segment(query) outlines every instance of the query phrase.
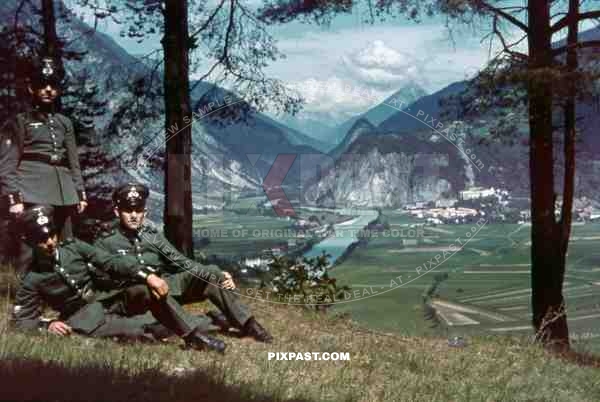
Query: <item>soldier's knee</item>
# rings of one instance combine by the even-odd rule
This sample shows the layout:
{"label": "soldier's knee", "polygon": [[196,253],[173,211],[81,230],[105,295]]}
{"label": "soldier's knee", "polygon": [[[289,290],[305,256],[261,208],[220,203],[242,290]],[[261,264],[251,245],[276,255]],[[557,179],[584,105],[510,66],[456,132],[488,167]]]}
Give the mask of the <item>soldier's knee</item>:
{"label": "soldier's knee", "polygon": [[125,291],[125,297],[126,305],[128,313],[132,315],[144,313],[144,312],[148,311],[151,300],[151,296],[150,291],[147,286],[143,285],[138,285],[129,287]]}

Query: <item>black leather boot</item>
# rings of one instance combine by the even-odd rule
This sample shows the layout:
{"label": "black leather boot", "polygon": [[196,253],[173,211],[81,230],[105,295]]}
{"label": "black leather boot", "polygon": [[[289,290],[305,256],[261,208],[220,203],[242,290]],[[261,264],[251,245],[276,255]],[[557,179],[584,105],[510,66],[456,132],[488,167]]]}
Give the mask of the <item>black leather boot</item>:
{"label": "black leather boot", "polygon": [[211,310],[207,312],[207,316],[212,319],[212,324],[213,324],[221,328],[222,332],[228,330],[231,326],[231,325],[226,316],[222,313],[218,311],[212,310]]}
{"label": "black leather boot", "polygon": [[257,341],[266,343],[270,343],[274,340],[270,333],[255,320],[253,316],[245,323],[242,331],[244,335],[253,337]]}
{"label": "black leather boot", "polygon": [[186,345],[191,348],[198,350],[212,350],[223,354],[226,348],[226,344],[222,341],[218,339],[212,337],[201,331],[197,329],[191,333],[184,338]]}

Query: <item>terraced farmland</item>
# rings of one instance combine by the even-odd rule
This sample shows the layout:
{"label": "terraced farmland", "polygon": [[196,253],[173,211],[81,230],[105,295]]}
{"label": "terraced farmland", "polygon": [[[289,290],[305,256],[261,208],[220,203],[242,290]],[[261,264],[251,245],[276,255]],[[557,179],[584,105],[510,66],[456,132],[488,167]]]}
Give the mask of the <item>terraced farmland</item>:
{"label": "terraced farmland", "polygon": [[264,216],[257,214],[239,214],[226,211],[222,213],[195,215],[194,222],[195,238],[205,237],[210,240],[208,245],[203,246],[200,250],[207,254],[215,254],[227,256],[255,256],[262,251],[283,243],[286,244],[290,237],[288,234],[293,222],[282,218],[270,216]]}
{"label": "terraced farmland", "polygon": [[[431,332],[431,322],[423,319],[422,294],[432,284],[434,272],[447,272],[449,277],[438,285],[432,303],[446,329],[454,334],[467,334],[475,332],[508,333],[530,333],[530,241],[529,226],[508,224],[485,225],[454,254],[414,281],[385,294],[339,306],[339,310],[350,312],[355,319],[383,329],[420,334]],[[426,265],[438,254],[470,230],[472,224],[431,227],[425,226],[422,237],[408,242],[404,239],[372,238],[366,248],[358,248],[334,273],[340,282],[351,284],[354,288],[386,284],[395,276],[415,274],[416,267]],[[564,294],[568,304],[569,325],[574,339],[585,341],[588,348],[596,348],[594,340],[600,334],[600,224],[573,225],[573,237],[570,245]],[[392,227],[411,224],[406,216],[387,211],[386,216]]]}

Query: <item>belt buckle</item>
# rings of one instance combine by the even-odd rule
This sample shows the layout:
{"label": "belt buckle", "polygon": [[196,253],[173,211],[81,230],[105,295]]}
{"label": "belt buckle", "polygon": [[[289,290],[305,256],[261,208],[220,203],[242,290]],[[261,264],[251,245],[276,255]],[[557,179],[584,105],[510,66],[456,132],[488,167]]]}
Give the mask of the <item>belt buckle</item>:
{"label": "belt buckle", "polygon": [[54,164],[58,164],[59,160],[59,159],[58,155],[54,154],[53,153],[50,157],[50,163],[56,165]]}

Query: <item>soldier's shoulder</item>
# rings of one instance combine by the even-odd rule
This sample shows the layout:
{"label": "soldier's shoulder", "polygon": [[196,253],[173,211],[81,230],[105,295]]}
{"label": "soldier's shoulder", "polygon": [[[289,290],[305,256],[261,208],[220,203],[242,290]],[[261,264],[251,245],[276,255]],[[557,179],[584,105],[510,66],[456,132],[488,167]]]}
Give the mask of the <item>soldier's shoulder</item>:
{"label": "soldier's shoulder", "polygon": [[55,113],[54,116],[58,119],[64,121],[62,122],[67,122],[71,123],[72,121],[69,117],[61,113]]}
{"label": "soldier's shoulder", "polygon": [[57,113],[53,115],[57,121],[64,126],[64,128],[68,130],[72,130],[73,128],[73,124],[72,120],[68,117],[60,113]]}
{"label": "soldier's shoulder", "polygon": [[112,236],[114,236],[117,232],[118,221],[114,220],[106,220],[108,221],[103,221],[98,224],[98,236],[104,238]]}
{"label": "soldier's shoulder", "polygon": [[27,120],[31,120],[32,118],[31,112],[27,111],[23,112],[21,112],[14,115],[12,119],[9,119],[15,121],[19,119]]}
{"label": "soldier's shoulder", "polygon": [[155,234],[159,234],[159,231],[154,226],[150,225],[144,225],[142,229],[142,232],[146,233]]}
{"label": "soldier's shoulder", "polygon": [[60,242],[60,246],[64,247],[72,245],[76,243],[77,241],[77,239],[73,237],[70,237],[66,238]]}
{"label": "soldier's shoulder", "polygon": [[109,228],[101,231],[98,236],[98,240],[107,240],[117,235],[117,230],[113,228]]}

